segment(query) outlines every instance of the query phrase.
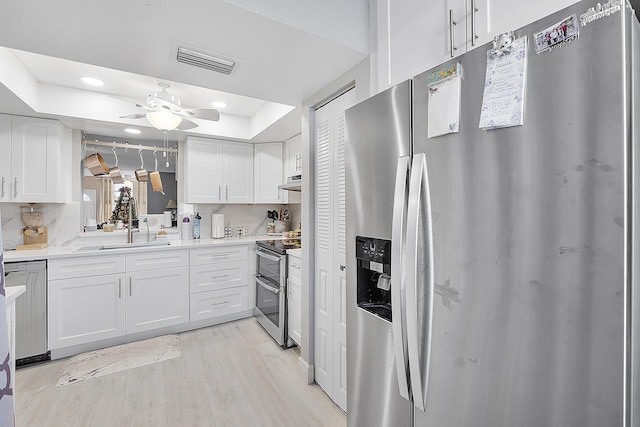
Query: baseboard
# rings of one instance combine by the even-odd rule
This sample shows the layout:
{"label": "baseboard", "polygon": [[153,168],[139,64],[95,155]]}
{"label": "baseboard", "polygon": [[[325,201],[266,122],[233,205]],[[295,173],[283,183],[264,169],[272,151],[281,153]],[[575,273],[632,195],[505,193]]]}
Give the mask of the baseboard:
{"label": "baseboard", "polygon": [[314,376],[314,369],[312,363],[311,365],[306,362],[302,357],[298,357],[298,366],[301,376],[307,380],[307,384],[313,384],[315,379]]}

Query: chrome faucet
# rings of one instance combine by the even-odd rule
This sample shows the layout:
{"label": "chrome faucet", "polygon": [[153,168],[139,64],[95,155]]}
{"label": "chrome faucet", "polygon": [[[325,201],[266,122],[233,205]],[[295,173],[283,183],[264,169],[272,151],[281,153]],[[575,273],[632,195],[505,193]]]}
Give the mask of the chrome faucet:
{"label": "chrome faucet", "polygon": [[[133,216],[132,212],[133,212],[132,206],[136,204],[135,198],[131,197],[130,197],[128,205],[128,243],[133,243]],[[135,231],[139,231],[139,227],[138,229]]]}

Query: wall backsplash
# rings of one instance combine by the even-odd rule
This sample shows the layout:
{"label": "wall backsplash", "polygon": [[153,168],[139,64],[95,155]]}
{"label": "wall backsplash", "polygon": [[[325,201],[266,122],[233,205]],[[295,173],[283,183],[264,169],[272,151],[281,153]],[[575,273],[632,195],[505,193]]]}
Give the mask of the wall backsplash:
{"label": "wall backsplash", "polygon": [[[77,203],[67,203],[65,204],[44,204],[45,208],[45,220],[44,224],[48,229],[49,246],[62,246],[73,240],[78,236],[80,220],[80,205]],[[0,206],[0,211],[2,220],[3,246],[5,250],[15,249],[15,245],[23,245],[23,238],[21,231],[24,226],[20,217],[20,206],[25,204],[3,203]]]}
{"label": "wall backsplash", "polygon": [[[196,212],[200,212],[201,218],[201,235],[203,239],[211,238],[211,213],[225,213],[225,226],[232,226],[235,237],[236,227],[241,226],[247,227],[247,234],[251,236],[260,235],[266,235],[267,210],[289,209],[290,219],[290,228],[294,229],[299,227],[301,219],[300,203],[293,203],[288,205],[209,205],[192,205],[188,204],[180,205],[178,211],[178,220],[181,221],[185,213],[188,213],[192,221]],[[49,246],[58,246],[77,245],[80,226],[81,207],[79,203],[69,203],[65,204],[45,204],[45,224],[48,228]],[[3,246],[5,250],[15,249],[15,246],[23,244],[23,238],[21,232],[23,224],[20,218],[20,204],[6,203],[0,203],[1,224],[3,235]]]}

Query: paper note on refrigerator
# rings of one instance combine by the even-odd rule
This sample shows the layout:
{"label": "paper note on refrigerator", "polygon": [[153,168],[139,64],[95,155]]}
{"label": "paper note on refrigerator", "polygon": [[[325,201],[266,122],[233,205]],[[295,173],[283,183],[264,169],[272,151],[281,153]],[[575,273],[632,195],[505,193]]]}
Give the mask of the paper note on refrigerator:
{"label": "paper note on refrigerator", "polygon": [[526,60],[527,38],[526,36],[513,40],[508,49],[501,48],[488,51],[487,56],[487,65],[484,92],[479,127],[483,129],[491,129],[514,126],[523,125],[526,72]]}
{"label": "paper note on refrigerator", "polygon": [[458,73],[428,86],[428,138],[430,138],[459,131],[460,113],[461,85],[461,77]]}

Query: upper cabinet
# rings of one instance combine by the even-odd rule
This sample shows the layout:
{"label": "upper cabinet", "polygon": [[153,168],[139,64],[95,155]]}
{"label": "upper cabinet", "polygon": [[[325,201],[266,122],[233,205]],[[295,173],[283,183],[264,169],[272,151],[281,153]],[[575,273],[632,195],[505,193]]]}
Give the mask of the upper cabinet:
{"label": "upper cabinet", "polygon": [[488,41],[489,27],[489,0],[447,0],[447,17],[448,55],[451,59]]}
{"label": "upper cabinet", "polygon": [[302,144],[301,133],[285,141],[285,179],[288,177],[302,174]]}
{"label": "upper cabinet", "polygon": [[249,144],[194,137],[188,137],[185,145],[184,195],[186,203],[212,203],[216,204],[225,203],[253,203],[253,145]]}
{"label": "upper cabinet", "polygon": [[58,203],[70,201],[71,173],[70,161],[71,155],[71,132],[57,121],[53,120],[16,116],[0,115],[0,148],[4,154],[0,157],[0,202],[45,202]]}
{"label": "upper cabinet", "polygon": [[391,0],[378,0],[376,12],[377,38],[371,43],[374,48],[372,59],[378,79],[376,93],[456,57],[468,51],[492,41],[495,36],[508,31],[515,30],[527,24],[573,4],[577,0],[542,0],[534,2],[522,0],[436,0],[432,1],[414,0],[395,1]]}
{"label": "upper cabinet", "polygon": [[282,185],[284,176],[283,147],[283,143],[278,142],[274,143],[263,143],[254,145],[254,165],[255,169],[254,190],[255,192],[254,203],[283,203],[286,201],[284,197],[283,191],[278,189],[278,185]]}

